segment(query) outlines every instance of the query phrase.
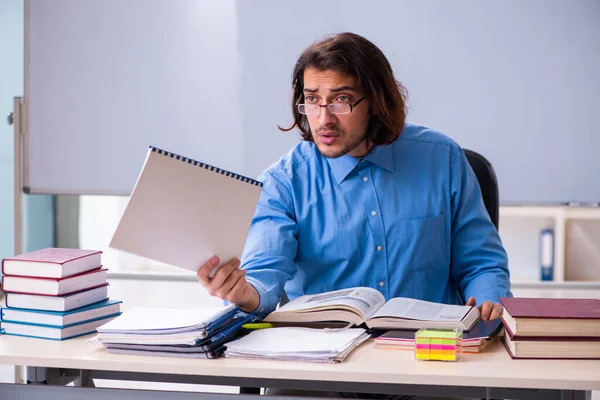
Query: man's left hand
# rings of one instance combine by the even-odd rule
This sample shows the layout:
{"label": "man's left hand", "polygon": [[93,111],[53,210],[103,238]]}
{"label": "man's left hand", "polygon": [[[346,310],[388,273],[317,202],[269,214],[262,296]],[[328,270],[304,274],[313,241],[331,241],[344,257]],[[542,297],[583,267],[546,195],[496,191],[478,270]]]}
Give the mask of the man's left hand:
{"label": "man's left hand", "polygon": [[[497,319],[501,316],[503,309],[502,305],[498,303],[494,303],[491,301],[487,301],[478,307],[481,314],[481,319],[484,321]],[[468,306],[476,306],[476,300],[474,297],[470,297],[466,304]]]}

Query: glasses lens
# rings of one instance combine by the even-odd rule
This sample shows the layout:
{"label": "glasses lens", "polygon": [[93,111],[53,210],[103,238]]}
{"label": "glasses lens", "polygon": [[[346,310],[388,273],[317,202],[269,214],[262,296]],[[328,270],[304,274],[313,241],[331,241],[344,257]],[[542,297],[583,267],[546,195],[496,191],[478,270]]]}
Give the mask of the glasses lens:
{"label": "glasses lens", "polygon": [[328,107],[329,111],[333,114],[346,114],[351,112],[351,109],[350,104],[342,103],[333,103],[328,105]]}
{"label": "glasses lens", "polygon": [[314,115],[319,113],[319,106],[315,104],[298,104],[298,110],[301,114],[310,115]]}

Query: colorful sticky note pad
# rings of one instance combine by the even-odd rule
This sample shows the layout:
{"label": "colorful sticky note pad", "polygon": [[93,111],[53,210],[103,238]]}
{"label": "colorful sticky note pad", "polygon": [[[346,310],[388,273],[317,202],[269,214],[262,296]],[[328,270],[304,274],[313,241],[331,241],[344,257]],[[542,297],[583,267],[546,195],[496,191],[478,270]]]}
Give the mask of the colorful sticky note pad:
{"label": "colorful sticky note pad", "polygon": [[460,329],[451,329],[430,328],[417,331],[415,335],[415,359],[421,360],[457,361],[462,353],[462,337],[463,331]]}

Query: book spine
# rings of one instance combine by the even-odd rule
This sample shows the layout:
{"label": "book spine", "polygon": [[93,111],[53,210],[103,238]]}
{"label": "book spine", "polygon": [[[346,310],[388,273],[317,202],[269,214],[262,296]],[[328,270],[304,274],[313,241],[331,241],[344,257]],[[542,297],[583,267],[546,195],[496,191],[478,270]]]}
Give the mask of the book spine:
{"label": "book spine", "polygon": [[166,151],[156,147],[150,146],[151,151],[184,162],[210,171],[247,183],[260,187],[262,187],[262,183],[256,180],[213,166],[209,164],[204,163]]}
{"label": "book spine", "polygon": [[540,233],[539,246],[540,268],[540,277],[542,281],[553,281],[554,257],[554,233],[552,229],[543,229]]}

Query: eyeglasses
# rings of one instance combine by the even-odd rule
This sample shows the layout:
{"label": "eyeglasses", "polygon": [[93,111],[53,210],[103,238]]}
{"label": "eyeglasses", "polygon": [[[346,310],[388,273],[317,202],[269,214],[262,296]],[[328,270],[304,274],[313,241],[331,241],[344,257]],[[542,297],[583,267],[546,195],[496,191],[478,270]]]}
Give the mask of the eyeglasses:
{"label": "eyeglasses", "polygon": [[332,103],[324,105],[316,104],[310,104],[300,103],[296,104],[299,113],[306,115],[314,115],[319,114],[322,107],[327,107],[328,111],[332,114],[347,114],[351,113],[356,106],[367,97],[364,96],[352,104],[346,103]]}

